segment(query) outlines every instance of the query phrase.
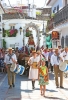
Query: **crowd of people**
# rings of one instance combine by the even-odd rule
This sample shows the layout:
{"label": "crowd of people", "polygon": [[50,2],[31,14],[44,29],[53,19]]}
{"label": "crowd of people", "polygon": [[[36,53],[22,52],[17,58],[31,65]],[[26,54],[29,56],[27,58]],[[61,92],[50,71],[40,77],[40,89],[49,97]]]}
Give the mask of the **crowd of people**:
{"label": "crowd of people", "polygon": [[[62,70],[62,65],[61,63],[65,62],[63,63],[65,63],[64,67],[66,68],[66,66],[68,63],[68,47],[66,47],[63,49],[62,50],[61,46],[57,46],[59,47],[54,49],[52,48],[48,49],[48,48],[41,47],[40,49],[36,50],[37,49],[33,50],[32,51],[29,55],[28,66],[29,64],[29,74],[28,78],[31,79],[32,83],[32,89],[35,89],[35,81],[38,79],[40,87],[41,95],[45,96],[46,85],[50,84],[49,83],[49,70],[52,73],[54,73],[56,88],[64,88],[63,85],[63,78],[64,70]],[[12,48],[8,48],[8,50],[4,51],[6,50],[2,49],[0,51],[0,67],[5,67],[7,69],[8,79],[9,88],[12,88],[12,86],[15,87],[15,75],[16,75],[15,73],[10,71],[10,67],[11,67],[13,63],[22,65],[23,61],[23,60],[21,61],[22,58],[26,56],[26,53],[23,57],[23,52],[19,51],[17,47],[14,51]],[[60,76],[60,84],[59,82],[58,78],[59,80],[58,76]],[[61,69],[60,66],[60,64],[61,65]]]}
{"label": "crowd of people", "polygon": [[[29,79],[33,80],[32,81],[32,89],[35,89],[35,80],[38,79],[39,81],[40,88],[41,94],[41,95],[45,96],[46,85],[49,84],[49,77],[48,72],[51,71],[51,73],[54,73],[56,88],[63,88],[61,89],[65,88],[63,86],[63,78],[64,70],[65,69],[68,63],[68,47],[66,47],[63,49],[62,50],[61,46],[57,46],[59,47],[54,49],[52,48],[49,49],[45,48],[41,48],[41,49],[37,51],[33,51],[32,54],[32,55],[29,60],[28,63],[30,67],[29,74]],[[61,62],[62,64],[65,63],[65,65],[60,68]],[[60,78],[60,84],[59,81],[59,76]],[[62,68],[64,67],[64,69]]]}

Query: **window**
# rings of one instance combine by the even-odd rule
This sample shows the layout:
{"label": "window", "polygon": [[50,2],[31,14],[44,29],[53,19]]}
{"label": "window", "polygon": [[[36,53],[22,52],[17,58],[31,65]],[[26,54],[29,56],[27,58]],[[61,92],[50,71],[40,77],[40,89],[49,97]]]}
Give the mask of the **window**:
{"label": "window", "polygon": [[56,7],[54,7],[54,10],[56,10]]}
{"label": "window", "polygon": [[0,23],[1,21],[1,15],[0,17]]}
{"label": "window", "polygon": [[59,4],[57,7],[57,11],[59,11]]}
{"label": "window", "polygon": [[53,13],[55,13],[55,10],[53,10]]}
{"label": "window", "polygon": [[15,29],[15,26],[13,26],[13,29]]}
{"label": "window", "polygon": [[10,26],[10,29],[15,29],[15,26]]}
{"label": "window", "polygon": [[56,11],[56,7],[54,7],[53,12],[54,14]]}
{"label": "window", "polygon": [[65,46],[68,46],[68,35],[66,35],[65,40]]}
{"label": "window", "polygon": [[62,35],[61,42],[61,47],[64,48],[64,37]]}
{"label": "window", "polygon": [[17,24],[13,23],[9,23],[10,29],[15,29],[15,25]]}

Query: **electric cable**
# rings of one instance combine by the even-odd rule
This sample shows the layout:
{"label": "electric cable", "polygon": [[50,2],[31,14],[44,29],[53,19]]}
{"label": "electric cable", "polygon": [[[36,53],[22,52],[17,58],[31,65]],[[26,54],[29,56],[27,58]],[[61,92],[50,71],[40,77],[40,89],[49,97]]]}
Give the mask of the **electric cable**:
{"label": "electric cable", "polygon": [[10,7],[15,8],[13,7],[12,7],[10,1],[8,0]]}
{"label": "electric cable", "polygon": [[45,0],[44,5],[42,8],[44,8],[46,4],[46,1],[48,0]]}

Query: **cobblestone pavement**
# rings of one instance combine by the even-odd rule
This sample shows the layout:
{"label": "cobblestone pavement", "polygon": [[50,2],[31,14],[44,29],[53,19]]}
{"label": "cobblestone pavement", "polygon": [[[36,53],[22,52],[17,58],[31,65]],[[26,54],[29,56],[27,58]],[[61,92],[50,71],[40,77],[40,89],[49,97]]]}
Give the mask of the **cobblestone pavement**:
{"label": "cobblestone pavement", "polygon": [[8,86],[9,88],[7,80],[7,74],[4,74],[0,73],[0,100],[68,100],[68,78],[64,78],[64,89],[57,88],[55,87],[54,78],[54,74],[51,74],[50,72],[50,78],[49,85],[47,85],[45,95],[47,96],[45,97],[41,96],[40,93],[38,82],[39,81],[36,81],[35,86],[35,90],[32,90],[32,85],[30,80],[27,80],[29,79],[25,76],[24,75],[22,76],[17,75],[16,77],[16,81],[15,88],[9,89]]}

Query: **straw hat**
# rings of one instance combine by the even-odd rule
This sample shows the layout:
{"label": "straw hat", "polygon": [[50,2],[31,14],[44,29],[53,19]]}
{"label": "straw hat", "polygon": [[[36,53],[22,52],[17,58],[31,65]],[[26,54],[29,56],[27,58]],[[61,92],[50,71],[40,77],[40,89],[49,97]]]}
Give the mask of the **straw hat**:
{"label": "straw hat", "polygon": [[42,52],[39,50],[38,49],[37,54],[40,54]]}
{"label": "straw hat", "polygon": [[33,49],[32,53],[36,53],[35,49],[34,51]]}
{"label": "straw hat", "polygon": [[11,50],[15,50],[11,48],[13,47],[9,47],[7,50],[7,51]]}
{"label": "straw hat", "polygon": [[54,49],[55,51],[59,49],[57,48]]}

